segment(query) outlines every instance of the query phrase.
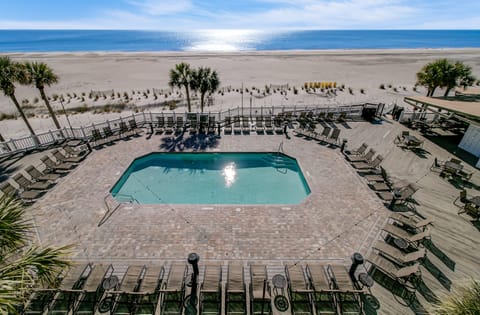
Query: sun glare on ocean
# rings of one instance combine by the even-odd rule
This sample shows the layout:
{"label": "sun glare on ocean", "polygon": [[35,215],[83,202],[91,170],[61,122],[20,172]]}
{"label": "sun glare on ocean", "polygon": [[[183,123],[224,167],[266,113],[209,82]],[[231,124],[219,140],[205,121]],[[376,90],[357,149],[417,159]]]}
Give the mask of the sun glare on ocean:
{"label": "sun glare on ocean", "polygon": [[227,52],[251,50],[255,50],[255,44],[262,40],[262,32],[257,30],[237,30],[201,30],[194,32],[195,38],[191,38],[191,45],[185,49],[191,51],[220,51]]}

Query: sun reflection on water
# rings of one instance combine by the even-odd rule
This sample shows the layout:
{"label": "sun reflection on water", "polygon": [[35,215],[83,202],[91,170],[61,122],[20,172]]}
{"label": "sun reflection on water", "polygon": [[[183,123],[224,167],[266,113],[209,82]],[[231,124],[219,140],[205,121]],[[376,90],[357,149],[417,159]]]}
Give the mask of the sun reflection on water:
{"label": "sun reflection on water", "polygon": [[256,30],[247,30],[235,29],[231,30],[225,29],[221,29],[217,30],[199,30],[195,32],[195,37],[192,41],[191,46],[187,48],[187,50],[196,51],[222,51],[227,52],[232,51],[251,50],[255,50],[255,45],[262,40],[263,32]]}
{"label": "sun reflection on water", "polygon": [[231,187],[235,181],[236,179],[236,168],[235,163],[232,162],[224,167],[222,171],[222,175],[223,175],[225,179],[225,183],[226,187]]}

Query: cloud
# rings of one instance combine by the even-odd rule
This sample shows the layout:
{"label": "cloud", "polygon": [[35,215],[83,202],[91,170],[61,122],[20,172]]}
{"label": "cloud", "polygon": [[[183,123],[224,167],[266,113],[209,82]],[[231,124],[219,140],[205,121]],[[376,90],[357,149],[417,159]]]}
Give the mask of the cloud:
{"label": "cloud", "polygon": [[128,1],[128,3],[136,7],[143,13],[149,15],[157,16],[162,15],[167,15],[184,12],[190,10],[194,7],[191,1],[187,0],[147,0],[139,1]]}

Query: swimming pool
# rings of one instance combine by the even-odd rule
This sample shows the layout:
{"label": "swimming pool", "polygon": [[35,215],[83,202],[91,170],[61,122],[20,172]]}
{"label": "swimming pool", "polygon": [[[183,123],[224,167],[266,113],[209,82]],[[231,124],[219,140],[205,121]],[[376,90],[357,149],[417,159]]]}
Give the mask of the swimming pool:
{"label": "swimming pool", "polygon": [[135,201],[141,204],[298,204],[311,192],[296,160],[284,154],[270,153],[153,153],[134,160],[111,190],[112,196],[119,202]]}

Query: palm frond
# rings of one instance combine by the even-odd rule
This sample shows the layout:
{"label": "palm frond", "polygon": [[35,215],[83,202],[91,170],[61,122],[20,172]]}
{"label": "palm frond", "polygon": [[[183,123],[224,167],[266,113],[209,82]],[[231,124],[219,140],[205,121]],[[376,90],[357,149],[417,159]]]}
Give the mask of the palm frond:
{"label": "palm frond", "polygon": [[31,223],[23,218],[25,211],[21,203],[12,196],[4,195],[0,197],[0,256],[5,256],[1,253],[7,252],[12,249],[23,247],[26,243],[29,230],[31,229]]}
{"label": "palm frond", "polygon": [[480,282],[475,280],[468,284],[460,287],[459,289],[455,290],[453,294],[446,296],[440,300],[439,304],[435,305],[434,310],[435,314],[443,315],[458,314],[480,314]]}

